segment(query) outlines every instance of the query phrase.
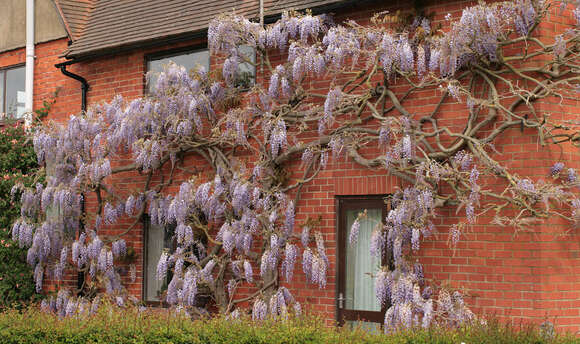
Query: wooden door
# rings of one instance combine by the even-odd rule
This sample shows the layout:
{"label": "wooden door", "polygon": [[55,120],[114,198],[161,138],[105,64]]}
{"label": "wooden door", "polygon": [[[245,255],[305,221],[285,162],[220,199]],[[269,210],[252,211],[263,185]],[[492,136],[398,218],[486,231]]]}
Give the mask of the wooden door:
{"label": "wooden door", "polygon": [[[375,295],[374,288],[374,280],[372,276],[386,261],[385,257],[377,258],[370,255],[370,237],[377,226],[381,226],[387,214],[387,205],[385,201],[385,196],[350,197],[342,197],[338,199],[338,227],[337,231],[338,237],[338,271],[336,300],[337,310],[337,320],[340,325],[359,326],[373,330],[379,329],[384,320],[385,308],[381,306]],[[358,215],[366,210],[366,217],[361,218],[358,239],[354,244],[348,243],[352,225]]]}

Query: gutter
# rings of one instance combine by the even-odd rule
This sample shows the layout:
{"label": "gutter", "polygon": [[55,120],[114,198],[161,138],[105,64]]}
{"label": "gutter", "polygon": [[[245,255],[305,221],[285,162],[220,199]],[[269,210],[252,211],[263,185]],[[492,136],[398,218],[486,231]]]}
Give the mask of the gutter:
{"label": "gutter", "polygon": [[75,79],[81,83],[81,110],[86,113],[87,107],[87,94],[89,89],[89,85],[86,79],[82,77],[67,70],[66,67],[72,64],[76,61],[69,61],[57,64],[56,63],[55,67],[60,69],[61,73],[68,77]]}

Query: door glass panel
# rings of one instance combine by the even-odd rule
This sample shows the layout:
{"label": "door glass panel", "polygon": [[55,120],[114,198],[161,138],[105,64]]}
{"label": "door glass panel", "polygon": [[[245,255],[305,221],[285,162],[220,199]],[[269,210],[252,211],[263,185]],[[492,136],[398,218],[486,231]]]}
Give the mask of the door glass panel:
{"label": "door glass panel", "polygon": [[[356,243],[351,244],[347,242],[346,263],[346,270],[345,301],[346,309],[362,311],[381,311],[381,307],[375,295],[374,288],[374,280],[371,274],[375,274],[380,267],[381,259],[371,256],[370,251],[370,243],[371,235],[376,225],[380,223],[382,214],[382,209],[367,209],[367,216],[361,218],[358,239]],[[348,232],[347,237],[348,239],[352,225],[360,212],[364,212],[364,209],[348,210],[346,213],[346,228]]]}
{"label": "door glass panel", "polygon": [[6,70],[6,113],[10,114],[17,118],[23,117],[25,110],[25,68],[22,67],[15,68]]}

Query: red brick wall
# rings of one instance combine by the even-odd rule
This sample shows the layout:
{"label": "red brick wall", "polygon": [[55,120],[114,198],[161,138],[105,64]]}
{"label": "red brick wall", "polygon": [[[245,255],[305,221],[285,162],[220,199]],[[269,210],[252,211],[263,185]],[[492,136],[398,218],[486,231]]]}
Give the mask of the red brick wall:
{"label": "red brick wall", "polygon": [[[456,215],[454,209],[438,210],[438,235],[424,242],[420,254],[420,259],[425,265],[426,276],[435,285],[450,282],[452,286],[462,288],[468,296],[467,301],[477,313],[485,313],[517,321],[521,319],[540,322],[548,318],[563,329],[580,330],[580,271],[580,241],[576,230],[571,230],[568,236],[557,235],[568,226],[554,219],[532,226],[527,230],[514,235],[514,228],[504,228],[490,224],[492,215],[480,216],[472,230],[464,234],[454,253],[447,244],[449,226],[458,222],[463,212]],[[298,271],[291,286],[300,301],[307,307],[324,314],[330,319],[335,318],[335,267],[336,219],[335,197],[343,195],[366,195],[391,193],[403,183],[381,171],[371,171],[361,168],[353,162],[342,160],[330,162],[327,168],[313,181],[303,187],[301,200],[297,205],[297,227],[309,217],[323,217],[319,229],[324,233],[331,265],[328,271],[328,287],[322,291],[306,283],[303,275]],[[86,78],[90,86],[88,97],[89,104],[111,100],[116,93],[131,98],[143,95],[146,53],[170,49],[176,46],[165,46],[155,49],[136,49],[130,52],[79,63],[69,67],[71,71]],[[505,133],[495,144],[501,155],[494,156],[516,173],[546,179],[551,165],[557,160],[565,162],[568,167],[577,167],[577,150],[566,146],[562,152],[558,147],[540,147],[536,134],[530,130],[515,129]],[[65,49],[66,42],[62,40],[37,46],[37,74],[35,101],[35,107],[57,87],[62,87],[50,117],[61,122],[80,109],[80,83],[65,77],[53,67],[59,53]],[[132,294],[141,297],[143,236],[141,227],[137,226],[125,236],[127,243],[137,251],[137,281],[127,286]],[[435,23],[444,22],[443,17],[449,12],[456,19],[464,7],[476,3],[465,1],[429,1],[428,12],[435,12]],[[567,100],[562,103],[556,98],[544,102],[543,108],[558,118],[575,118],[580,111],[578,100]],[[338,13],[338,18],[350,18],[364,24],[377,10],[405,8],[406,3],[392,3],[388,6],[375,6],[363,11],[354,6]],[[437,90],[423,93],[405,103],[410,111],[419,115],[426,113],[436,105],[440,95]],[[461,125],[466,112],[466,106],[448,101],[441,112],[452,125]],[[134,174],[126,173],[114,179],[117,186],[127,190],[143,182]],[[553,14],[550,23],[540,31],[543,36],[551,37],[562,30],[560,14]],[[24,51],[0,54],[0,66],[24,62]],[[127,221],[106,230],[109,234],[118,233],[129,225]],[[291,166],[295,176],[300,176],[300,166],[296,163]],[[188,176],[179,174],[175,181],[176,186]],[[194,166],[200,163],[194,158],[187,160],[188,165]],[[321,80],[317,84],[322,88],[327,81]],[[498,180],[489,179],[490,184],[498,184]],[[193,41],[190,45],[203,44]]]}

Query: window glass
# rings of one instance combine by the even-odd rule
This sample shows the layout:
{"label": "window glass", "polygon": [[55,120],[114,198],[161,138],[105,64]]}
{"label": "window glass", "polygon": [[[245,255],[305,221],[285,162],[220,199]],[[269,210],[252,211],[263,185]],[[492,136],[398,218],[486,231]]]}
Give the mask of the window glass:
{"label": "window glass", "polygon": [[255,82],[256,70],[255,66],[256,58],[256,52],[254,47],[243,45],[238,48],[242,61],[249,61],[247,62],[241,62],[238,66],[236,85],[243,88],[248,88],[252,86]]}
{"label": "window glass", "polygon": [[152,226],[148,220],[145,227],[146,229],[146,246],[145,269],[145,301],[161,301],[160,297],[166,289],[171,277],[171,273],[169,271],[165,280],[159,280],[157,277],[157,266],[161,255],[164,250],[168,251],[172,251],[174,248],[173,242],[174,226],[169,226],[165,227],[161,226]]}
{"label": "window glass", "polygon": [[[371,236],[375,226],[381,222],[382,209],[367,209],[367,216],[360,219],[360,225],[357,243],[347,244],[346,261],[346,285],[345,292],[347,309],[366,311],[380,311],[381,307],[375,294],[374,289],[374,280],[371,274],[375,274],[380,268],[381,260],[371,255],[369,251]],[[347,210],[346,215],[346,229],[350,230],[359,213],[366,209]]]}
{"label": "window glass", "polygon": [[17,118],[23,117],[25,110],[25,66],[5,70],[6,75],[5,78],[6,82],[5,89],[5,112]]}
{"label": "window glass", "polygon": [[204,67],[206,71],[209,71],[210,63],[209,54],[209,50],[201,50],[193,52],[189,52],[149,60],[148,65],[148,72],[153,72],[150,78],[148,89],[151,93],[157,81],[158,73],[163,72],[163,67],[171,61],[179,65],[183,66],[189,71],[198,66]]}

